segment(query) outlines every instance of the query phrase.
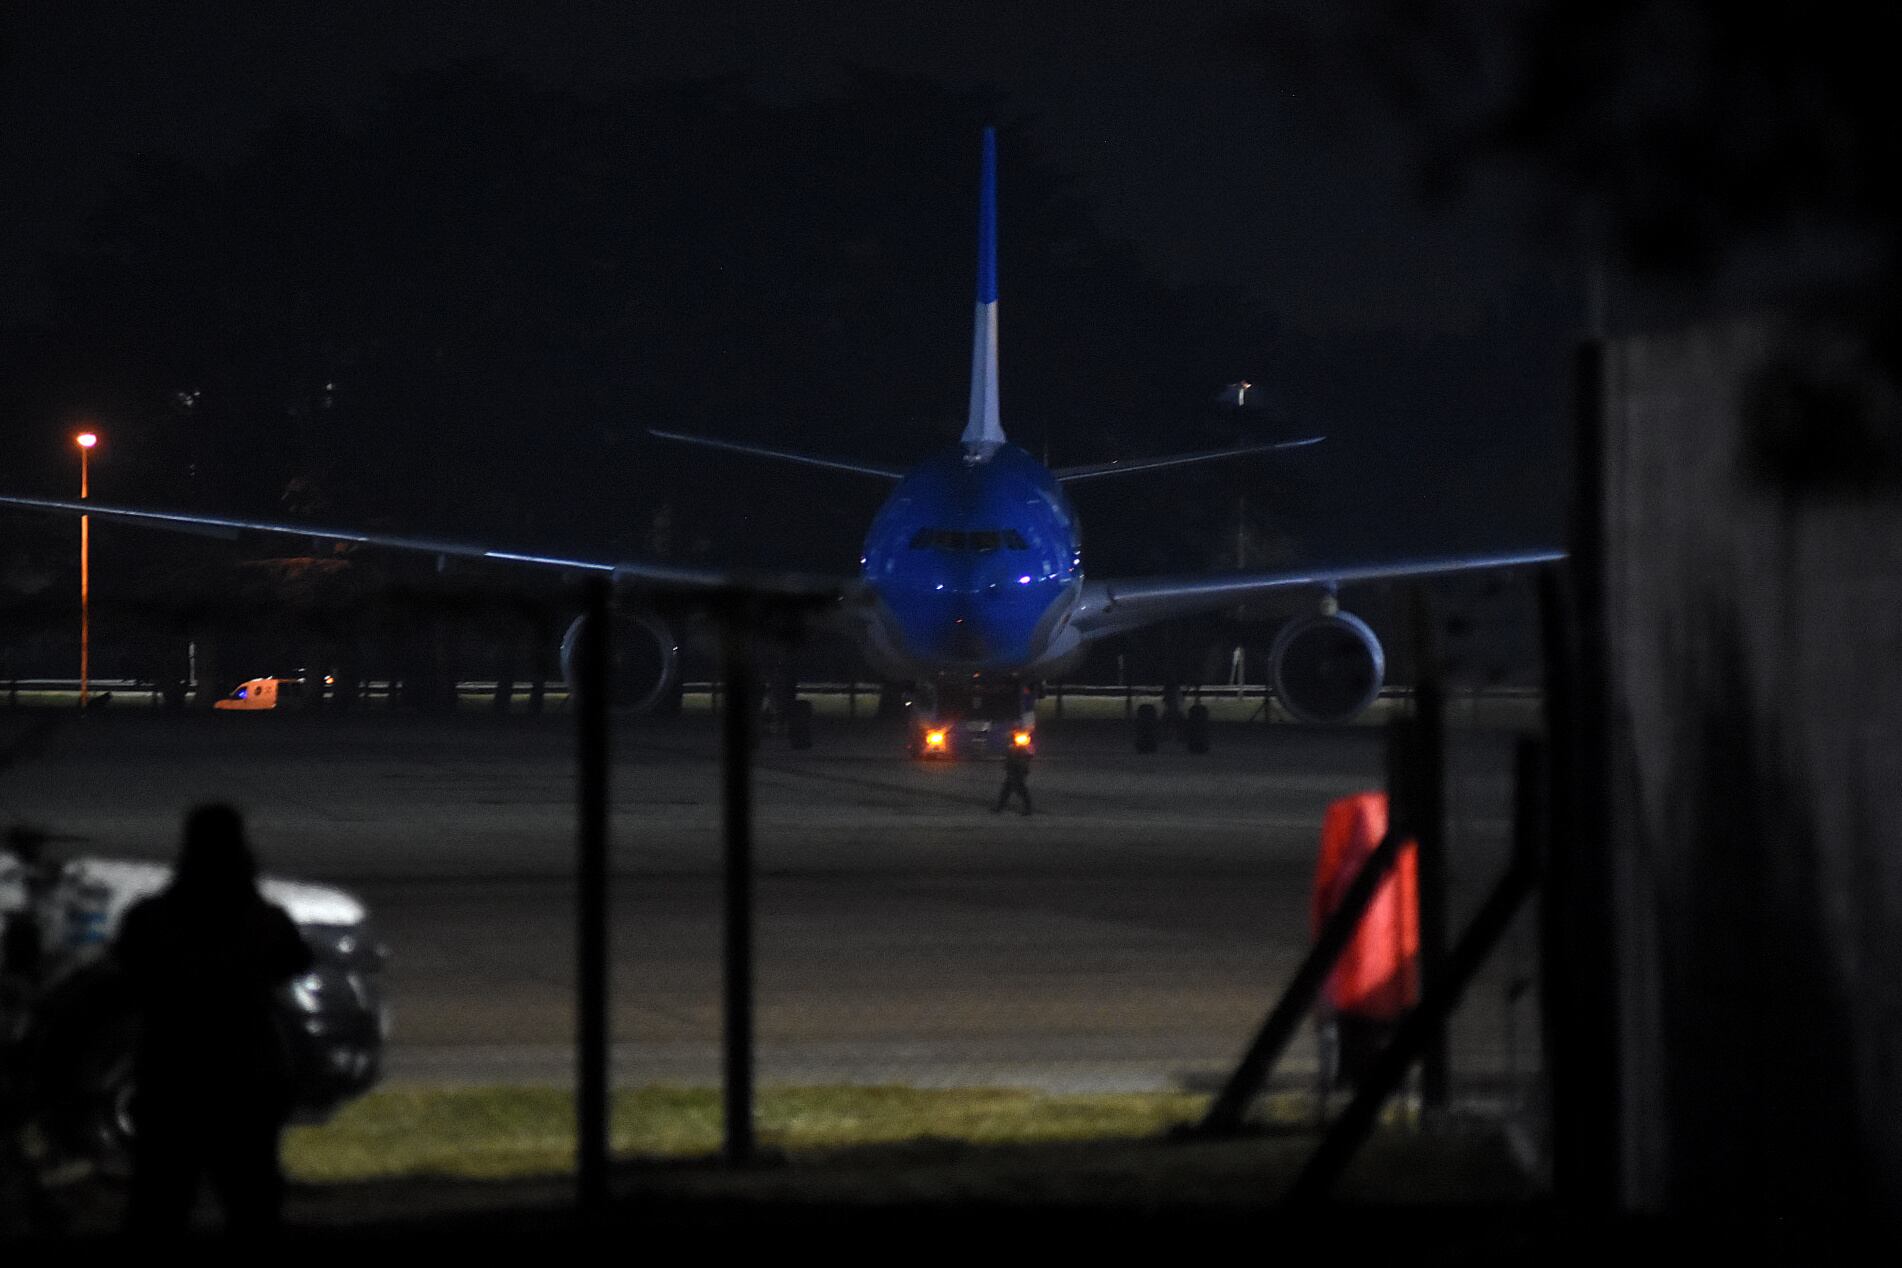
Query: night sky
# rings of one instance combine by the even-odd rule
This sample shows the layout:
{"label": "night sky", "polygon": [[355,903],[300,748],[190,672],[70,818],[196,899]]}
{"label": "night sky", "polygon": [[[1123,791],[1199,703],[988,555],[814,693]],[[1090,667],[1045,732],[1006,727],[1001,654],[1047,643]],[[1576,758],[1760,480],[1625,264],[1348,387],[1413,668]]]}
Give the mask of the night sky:
{"label": "night sky", "polygon": [[[959,87],[989,90],[1061,165],[1073,172],[1106,230],[1138,241],[1152,264],[1176,278],[1219,281],[1269,297],[1284,319],[1307,330],[1466,329],[1494,297],[1526,275],[1565,267],[1529,247],[1522,204],[1496,182],[1451,206],[1420,207],[1419,145],[1355,68],[1291,45],[1263,48],[1252,5],[946,3],[932,6],[627,3],[577,0],[530,6],[435,0],[125,6],[78,2],[22,18],[8,71],[8,127],[0,149],[13,199],[8,271],[31,268],[19,255],[22,238],[51,233],[110,178],[124,153],[157,150],[198,156],[230,151],[284,106],[357,111],[392,73],[473,57],[496,57],[542,83],[586,91],[682,77],[740,74],[771,99],[804,98],[838,91],[845,66],[869,66]],[[1325,37],[1330,19],[1283,4]],[[5,298],[16,306],[31,286],[11,284]]]}
{"label": "night sky", "polygon": [[[1194,526],[1203,538],[1145,552],[1118,526],[1093,538],[1098,573],[1208,567],[1251,499],[1282,547],[1305,559],[1364,559],[1406,550],[1551,544],[1562,531],[1565,352],[1582,327],[1584,270],[1563,245],[1533,231],[1532,202],[1509,176],[1482,172],[1449,197],[1423,198],[1425,143],[1383,94],[1378,74],[1321,7],[954,3],[933,6],[562,3],[347,2],[48,6],[16,21],[6,55],[0,173],[6,231],[0,251],[0,317],[15,334],[62,321],[52,258],[72,247],[139,166],[163,158],[206,172],[240,161],[261,129],[288,109],[362,129],[395,78],[482,59],[533,87],[586,99],[711,76],[776,109],[848,108],[864,71],[990,103],[1020,152],[1004,154],[1002,285],[1003,418],[1012,436],[1063,463],[1190,448],[1222,382],[1249,377],[1265,411],[1245,425],[1276,434],[1327,431],[1331,444],[1288,463],[1236,465],[1205,483],[1159,487],[1139,509],[1162,516],[1188,498],[1238,508]],[[1180,299],[1163,314],[1178,342],[1222,349],[1193,366],[1155,367],[1154,427],[1026,417],[1030,405],[1062,398],[1061,386],[1035,380],[1040,349],[1089,326],[1054,296],[1023,297],[1026,207],[1011,202],[1013,161],[1046,168],[1106,242],[1127,244],[1131,307],[1164,292]],[[958,284],[908,299],[951,336],[935,355],[894,339],[935,399],[905,410],[881,459],[901,459],[954,436],[967,363],[968,235],[943,243]],[[711,405],[689,421],[702,427],[835,453],[863,446],[863,430],[834,422],[846,407],[823,387],[788,379],[787,394],[725,427]],[[62,471],[65,417],[52,389],[11,408],[0,435],[30,479]],[[645,500],[658,462],[687,482],[704,478],[704,454],[653,450],[629,439],[652,420],[604,427],[621,460],[640,462],[628,496]],[[916,172],[884,155],[858,178],[904,188],[946,168],[975,175],[976,134],[961,154],[920,156]],[[799,563],[850,562],[857,542],[829,526]],[[862,524],[876,492],[839,489],[840,525]],[[836,337],[874,349],[885,332],[845,322]],[[675,525],[728,541],[734,525],[700,525],[677,507]],[[806,478],[727,467],[725,480]],[[418,529],[416,507],[372,508]],[[1083,497],[1086,529],[1112,515]],[[1127,346],[1105,339],[1105,358],[1130,359]],[[479,514],[441,527],[480,531]],[[799,500],[834,494],[824,477]],[[1063,372],[1091,373],[1081,350]]]}

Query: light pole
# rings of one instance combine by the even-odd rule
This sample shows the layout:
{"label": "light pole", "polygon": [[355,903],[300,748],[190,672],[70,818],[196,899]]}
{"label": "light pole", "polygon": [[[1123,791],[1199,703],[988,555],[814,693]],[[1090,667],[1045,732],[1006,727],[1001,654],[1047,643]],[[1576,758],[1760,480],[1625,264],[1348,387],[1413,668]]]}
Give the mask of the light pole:
{"label": "light pole", "polygon": [[[89,515],[81,515],[80,569],[81,625],[80,636],[80,709],[86,708],[89,700]],[[81,460],[81,480],[80,499],[89,499],[89,455],[99,439],[95,433],[87,431],[76,435],[75,441],[79,448]]]}

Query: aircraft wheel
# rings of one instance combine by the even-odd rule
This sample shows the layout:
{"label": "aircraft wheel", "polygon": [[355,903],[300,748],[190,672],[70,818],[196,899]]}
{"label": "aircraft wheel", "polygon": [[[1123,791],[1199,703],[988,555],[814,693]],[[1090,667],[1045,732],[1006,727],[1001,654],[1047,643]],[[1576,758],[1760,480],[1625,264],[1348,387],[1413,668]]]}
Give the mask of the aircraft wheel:
{"label": "aircraft wheel", "polygon": [[1151,704],[1145,704],[1138,707],[1135,717],[1135,748],[1138,753],[1153,753],[1158,749],[1159,727],[1156,707]]}
{"label": "aircraft wheel", "polygon": [[1191,707],[1187,712],[1183,730],[1185,742],[1188,751],[1193,754],[1206,754],[1209,750],[1209,711],[1206,706],[1198,704]]}

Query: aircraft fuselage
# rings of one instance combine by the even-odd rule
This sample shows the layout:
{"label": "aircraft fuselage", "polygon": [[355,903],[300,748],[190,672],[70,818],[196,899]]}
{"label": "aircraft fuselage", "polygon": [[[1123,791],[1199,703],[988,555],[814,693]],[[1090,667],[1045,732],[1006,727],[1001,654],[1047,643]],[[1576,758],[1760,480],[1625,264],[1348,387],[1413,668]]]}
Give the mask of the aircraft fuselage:
{"label": "aircraft fuselage", "polygon": [[1081,647],[1066,625],[1084,579],[1076,514],[1053,474],[1020,447],[1005,443],[978,458],[955,446],[935,454],[905,475],[872,522],[864,544],[861,577],[876,598],[867,643],[880,670],[896,678],[934,677],[953,674],[1033,679],[1049,674]]}

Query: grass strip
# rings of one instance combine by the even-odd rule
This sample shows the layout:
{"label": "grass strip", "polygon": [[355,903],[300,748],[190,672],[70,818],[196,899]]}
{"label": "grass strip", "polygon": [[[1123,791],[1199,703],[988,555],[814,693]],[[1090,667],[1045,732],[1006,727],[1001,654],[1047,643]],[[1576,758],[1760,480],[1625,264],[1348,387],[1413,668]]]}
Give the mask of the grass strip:
{"label": "grass strip", "polygon": [[[286,1170],[298,1181],[329,1182],[426,1175],[478,1179],[518,1178],[567,1171],[574,1159],[573,1096],[563,1089],[515,1087],[470,1088],[399,1088],[376,1091],[350,1104],[325,1125],[293,1128],[285,1139]],[[1154,1137],[1175,1124],[1193,1121],[1206,1105],[1206,1096],[1184,1093],[1060,1095],[1009,1089],[920,1089],[904,1087],[817,1086],[761,1089],[757,1099],[757,1136],[763,1146],[792,1153],[932,1141],[979,1145],[1021,1145]],[[721,1106],[717,1088],[651,1087],[618,1092],[613,1099],[611,1145],[616,1154],[673,1159],[714,1154],[721,1145]]]}
{"label": "grass strip", "polygon": [[[754,1170],[698,1165],[718,1156],[721,1140],[720,1098],[713,1087],[652,1087],[618,1092],[613,1101],[612,1147],[621,1161],[682,1164],[640,1168],[638,1186],[650,1197],[850,1204],[978,1200],[1033,1205],[1108,1205],[1142,1210],[1175,1203],[1251,1208],[1268,1203],[1293,1178],[1315,1147],[1313,1099],[1296,1093],[1271,1096],[1258,1105],[1258,1120],[1277,1131],[1228,1140],[1166,1142],[1168,1128],[1199,1119],[1208,1097],[1185,1093],[1071,1095],[1009,1089],[812,1086],[764,1088],[757,1099],[758,1143],[795,1165]],[[561,1088],[389,1088],[361,1098],[324,1126],[292,1129],[285,1143],[286,1170],[312,1194],[377,1192],[384,1203],[439,1205],[457,1185],[476,1183],[486,1203],[503,1193],[546,1202],[573,1169],[573,1098]],[[1539,1184],[1515,1158],[1498,1121],[1459,1120],[1421,1131],[1411,1111],[1395,1106],[1342,1180],[1341,1198],[1406,1203],[1524,1200]]]}

